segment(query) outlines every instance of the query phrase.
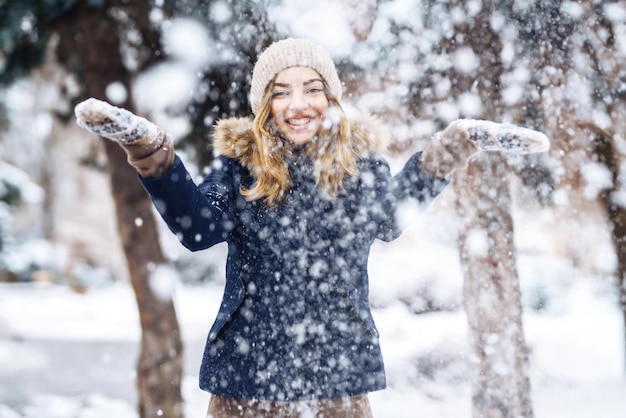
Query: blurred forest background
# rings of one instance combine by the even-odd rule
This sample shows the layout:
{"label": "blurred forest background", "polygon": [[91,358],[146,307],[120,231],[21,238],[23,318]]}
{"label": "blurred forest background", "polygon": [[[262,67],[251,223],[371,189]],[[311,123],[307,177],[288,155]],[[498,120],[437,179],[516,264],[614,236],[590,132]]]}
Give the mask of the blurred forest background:
{"label": "blurred forest background", "polygon": [[[252,67],[259,52],[273,41],[289,36],[307,37],[324,46],[335,58],[344,88],[344,104],[349,114],[367,113],[379,116],[394,134],[389,159],[397,167],[413,152],[423,148],[431,135],[459,117],[509,122],[543,131],[553,143],[548,154],[496,160],[505,167],[515,203],[529,211],[550,210],[552,221],[544,225],[544,251],[568,260],[577,267],[614,280],[622,311],[626,313],[626,165],[626,5],[625,1],[503,0],[346,0],[309,3],[296,0],[0,0],[0,282],[47,282],[68,284],[81,293],[92,286],[115,281],[131,281],[142,304],[141,278],[149,269],[135,259],[174,264],[183,283],[194,284],[207,280],[220,280],[211,261],[182,251],[164,239],[160,225],[126,169],[123,153],[74,126],[74,104],[92,96],[126,107],[156,122],[173,135],[177,150],[200,179],[213,157],[209,137],[215,120],[232,115],[250,115],[248,96]],[[450,308],[423,298],[406,302],[418,312]],[[138,255],[136,243],[160,243]],[[170,315],[168,329],[177,330],[176,317]],[[171,307],[166,304],[157,308],[166,313]],[[523,222],[515,228],[524,233]],[[152,227],[154,235],[144,235]]]}

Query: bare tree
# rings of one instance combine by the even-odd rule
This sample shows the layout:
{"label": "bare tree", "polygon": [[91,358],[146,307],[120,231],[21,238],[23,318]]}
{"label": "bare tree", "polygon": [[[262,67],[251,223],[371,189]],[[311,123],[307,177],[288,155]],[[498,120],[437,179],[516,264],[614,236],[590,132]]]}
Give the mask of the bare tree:
{"label": "bare tree", "polygon": [[616,273],[619,298],[623,321],[624,353],[626,357],[626,205],[621,197],[625,189],[623,167],[625,159],[623,154],[626,138],[623,132],[623,127],[626,120],[626,72],[623,65],[624,55],[620,48],[618,37],[618,33],[624,31],[626,24],[622,21],[612,19],[611,12],[603,3],[583,1],[585,15],[581,22],[577,38],[581,51],[588,59],[586,71],[591,84],[592,98],[597,114],[604,114],[611,123],[605,127],[595,119],[581,120],[577,128],[582,130],[591,144],[592,159],[605,166],[610,174],[611,182],[610,186],[600,191],[600,199],[605,209],[610,227],[612,240],[617,260]]}
{"label": "bare tree", "polygon": [[[183,347],[179,327],[171,298],[163,298],[152,285],[151,278],[166,262],[160,247],[156,224],[149,198],[138,181],[136,171],[126,163],[126,155],[118,145],[110,141],[105,141],[105,149],[108,159],[112,193],[115,202],[118,228],[127,262],[131,281],[139,308],[141,329],[141,348],[137,366],[137,384],[139,395],[139,417],[183,417],[181,389]],[[123,64],[120,52],[120,41],[115,22],[105,7],[94,7],[82,2],[76,10],[75,20],[63,22],[73,27],[73,23],[78,22],[78,34],[81,39],[79,52],[84,68],[84,77],[87,96],[106,98],[106,87],[113,82],[122,82],[129,92],[130,74]],[[131,95],[121,106],[134,111]],[[139,2],[121,2],[117,7],[128,7],[137,6]]]}
{"label": "bare tree", "polygon": [[[457,199],[457,209],[461,222],[459,234],[460,255],[464,274],[464,303],[470,329],[470,354],[473,383],[473,416],[495,418],[533,417],[530,395],[529,362],[523,328],[521,294],[515,255],[513,221],[511,215],[512,198],[508,178],[515,170],[502,155],[485,153],[475,159],[466,170],[457,171],[453,185]],[[431,119],[441,130],[450,120],[438,110],[438,105],[452,104],[459,112],[459,117],[473,117],[501,121],[505,116],[501,83],[505,69],[502,61],[503,43],[494,23],[503,18],[497,11],[494,2],[461,0],[446,2],[429,0],[422,3],[419,14],[422,20],[409,24],[404,21],[388,21],[393,35],[379,51],[383,83],[395,83],[393,73],[409,56],[417,76],[408,83],[405,103],[408,115],[396,108],[387,110],[405,123],[415,120]],[[466,113],[460,101],[470,96],[479,98],[480,106],[472,106],[473,113]],[[397,148],[410,148],[411,144],[395,144]],[[446,57],[438,62],[432,57]],[[366,2],[372,7],[377,2]],[[440,65],[443,61],[452,65]],[[533,128],[542,128],[533,123]]]}
{"label": "bare tree", "polygon": [[[461,219],[459,242],[464,278],[464,304],[470,329],[471,365],[473,380],[473,416],[485,418],[531,418],[533,413],[528,372],[528,354],[523,330],[521,294],[515,259],[514,232],[511,210],[511,195],[508,177],[510,170],[506,160],[498,154],[483,154],[471,162],[466,170],[457,172],[453,183],[456,191],[458,213]],[[457,27],[456,34],[463,34],[464,44],[451,43],[450,48],[471,48],[479,62],[472,76],[476,83],[472,86],[481,99],[483,118],[498,121],[502,116],[500,79],[504,70],[501,60],[502,44],[499,35],[491,25],[493,6],[490,1],[483,1],[482,9]],[[470,15],[467,3],[462,1],[465,11]]]}

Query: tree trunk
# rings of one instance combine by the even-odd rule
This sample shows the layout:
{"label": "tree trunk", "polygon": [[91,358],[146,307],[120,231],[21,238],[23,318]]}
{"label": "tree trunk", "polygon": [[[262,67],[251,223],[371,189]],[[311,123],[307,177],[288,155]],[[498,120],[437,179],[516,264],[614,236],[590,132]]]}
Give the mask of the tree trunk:
{"label": "tree trunk", "polygon": [[[473,417],[478,418],[533,418],[528,371],[528,354],[523,331],[520,285],[516,268],[513,224],[511,214],[511,196],[509,188],[509,168],[503,155],[484,153],[472,160],[467,169],[457,171],[454,182],[457,198],[457,209],[462,222],[459,233],[460,254],[464,276],[464,305],[469,325],[471,350],[471,368],[473,376]],[[501,60],[502,41],[491,25],[494,4],[484,1],[481,11],[471,19],[459,25],[458,30],[464,34],[465,44],[477,54],[480,62],[473,80],[469,80],[481,98],[483,118],[499,121],[502,114],[500,82],[504,67]],[[467,2],[461,1],[469,9]]]}
{"label": "tree trunk", "polygon": [[586,1],[582,3],[590,12],[590,16],[580,20],[585,23],[582,27],[581,33],[589,32],[585,37],[582,50],[588,57],[593,70],[593,99],[611,118],[611,128],[607,131],[597,126],[594,120],[580,126],[593,137],[594,148],[593,152],[598,162],[604,164],[613,177],[611,187],[601,192],[600,197],[606,210],[612,236],[612,241],[617,259],[617,269],[616,273],[620,306],[622,311],[623,325],[623,348],[626,367],[626,210],[619,195],[623,189],[623,158],[620,151],[623,146],[620,139],[625,117],[625,104],[622,79],[623,65],[619,51],[620,45],[617,27],[602,8],[602,4]]}
{"label": "tree trunk", "polygon": [[460,250],[464,276],[464,303],[470,331],[469,336],[471,347],[471,366],[473,377],[473,416],[477,418],[529,418],[533,416],[528,375],[528,356],[523,333],[521,295],[514,254],[513,225],[510,213],[511,199],[507,178],[508,167],[505,161],[496,154],[484,154],[471,163],[466,171],[458,173],[455,179],[455,187],[459,194],[457,203],[462,222],[460,234]]}
{"label": "tree trunk", "polygon": [[612,241],[615,251],[617,259],[617,269],[616,274],[623,320],[624,352],[626,355],[626,208],[620,203],[619,198],[615,196],[620,192],[621,188],[619,160],[616,154],[614,140],[609,134],[596,127],[588,124],[582,127],[593,136],[594,153],[597,157],[598,162],[604,164],[611,173],[612,178],[611,187],[603,191],[600,196],[606,211],[611,231]]}
{"label": "tree trunk", "polygon": [[[164,297],[152,279],[156,271],[166,264],[160,247],[156,223],[149,198],[138,181],[136,171],[127,164],[125,152],[115,143],[104,139],[106,153],[108,158],[111,187],[116,208],[117,224],[128,265],[131,282],[135,293],[140,315],[141,335],[141,346],[137,369],[137,381],[140,418],[152,418],[161,416],[171,418],[183,417],[181,390],[183,347],[173,302],[169,294]],[[89,96],[106,99],[105,89],[111,82],[122,82],[130,93],[129,83],[130,77],[122,62],[116,24],[109,16],[105,7],[91,7],[84,3],[80,5],[79,21],[83,61],[85,65],[85,81]],[[133,110],[130,96],[121,106]]]}

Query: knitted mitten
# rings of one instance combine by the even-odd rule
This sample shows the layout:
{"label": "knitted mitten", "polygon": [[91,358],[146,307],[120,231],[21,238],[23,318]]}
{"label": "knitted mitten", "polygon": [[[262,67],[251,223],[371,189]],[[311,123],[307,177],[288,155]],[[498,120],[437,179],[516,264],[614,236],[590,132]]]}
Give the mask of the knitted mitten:
{"label": "knitted mitten", "polygon": [[75,115],[79,126],[115,142],[119,143],[128,155],[128,161],[139,173],[143,178],[157,177],[165,173],[173,164],[175,156],[171,138],[152,123],[144,118],[135,115],[127,110],[113,106],[106,102],[91,98],[78,104],[75,108]]}
{"label": "knitted mitten", "polygon": [[434,177],[443,178],[453,173],[456,169],[466,166],[470,159],[481,151],[497,151],[518,154],[525,154],[548,151],[550,144],[548,138],[542,133],[534,130],[510,124],[497,123],[489,121],[461,119],[451,123],[445,130],[438,132],[433,136],[421,155],[419,164],[421,169]]}

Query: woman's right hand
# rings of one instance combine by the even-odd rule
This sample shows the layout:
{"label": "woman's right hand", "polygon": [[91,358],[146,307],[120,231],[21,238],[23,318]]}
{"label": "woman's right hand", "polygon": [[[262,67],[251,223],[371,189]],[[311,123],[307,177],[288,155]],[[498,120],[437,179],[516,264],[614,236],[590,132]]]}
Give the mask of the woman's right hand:
{"label": "woman's right hand", "polygon": [[93,133],[122,144],[132,144],[138,141],[145,142],[155,140],[158,135],[158,127],[144,118],[135,115],[131,112],[125,109],[116,107],[104,101],[98,100],[94,98],[90,98],[78,104],[75,108],[75,115],[79,126]]}
{"label": "woman's right hand", "polygon": [[161,131],[156,125],[144,118],[140,117],[125,109],[116,107],[104,101],[91,98],[78,104],[75,108],[75,115],[79,126],[91,132],[120,144],[127,154],[129,163],[145,178],[159,176],[166,172],[174,163],[174,150],[170,136]]}

